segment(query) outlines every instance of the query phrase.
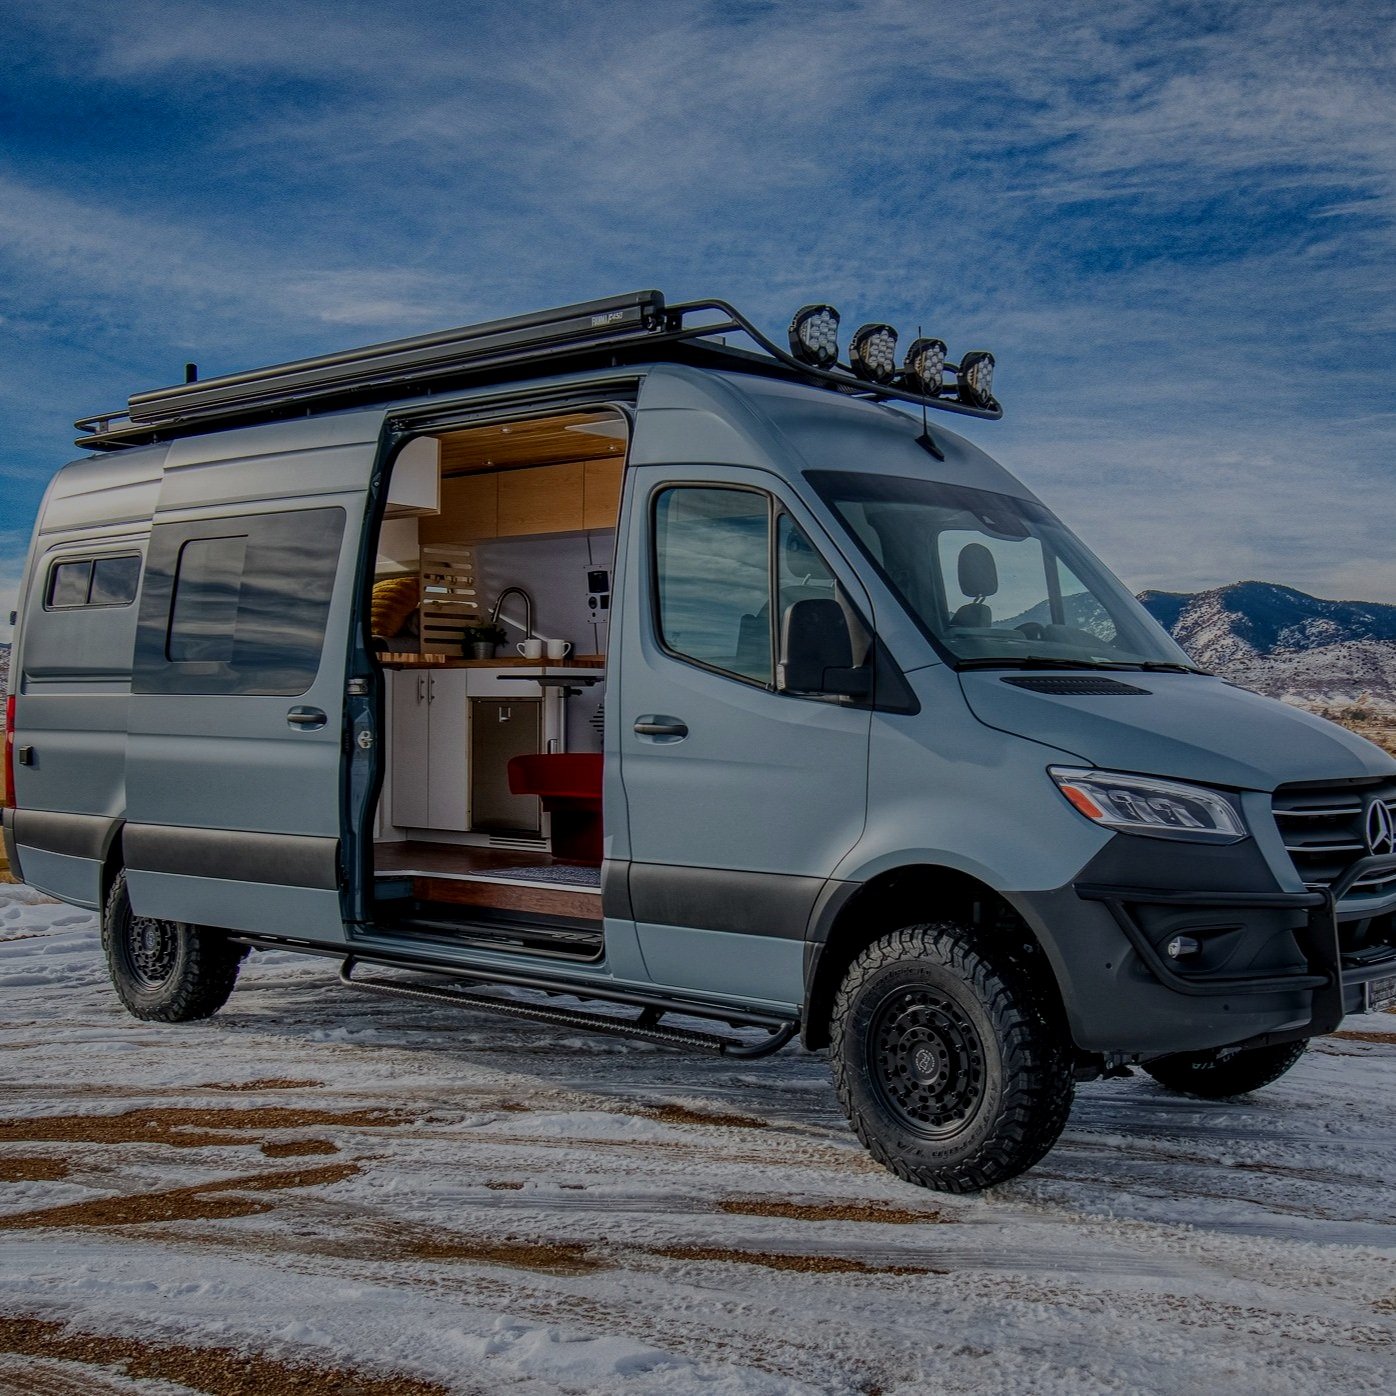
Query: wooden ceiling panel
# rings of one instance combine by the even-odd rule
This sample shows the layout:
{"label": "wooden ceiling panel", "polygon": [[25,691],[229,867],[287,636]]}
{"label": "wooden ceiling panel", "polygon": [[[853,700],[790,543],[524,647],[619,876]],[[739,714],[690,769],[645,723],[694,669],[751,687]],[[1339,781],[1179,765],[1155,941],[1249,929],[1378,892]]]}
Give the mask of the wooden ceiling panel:
{"label": "wooden ceiling panel", "polygon": [[441,471],[446,476],[486,470],[624,458],[629,427],[618,413],[589,411],[469,428],[441,435]]}

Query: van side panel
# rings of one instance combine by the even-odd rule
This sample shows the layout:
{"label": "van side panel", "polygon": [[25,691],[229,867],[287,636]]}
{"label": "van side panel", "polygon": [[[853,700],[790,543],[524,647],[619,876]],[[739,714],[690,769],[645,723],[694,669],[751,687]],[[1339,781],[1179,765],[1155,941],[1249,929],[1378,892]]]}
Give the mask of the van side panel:
{"label": "van side panel", "polygon": [[[37,524],[25,580],[11,681],[16,700],[16,761],[13,811],[7,812],[21,877],[38,889],[75,904],[96,908],[101,902],[103,865],[121,829],[126,810],[125,759],[138,584],[165,450],[164,446],[111,459],[77,461],[59,472],[45,498]],[[80,575],[89,562],[120,563],[129,587],[116,602],[94,585],[88,597],[53,592],[60,579]]]}

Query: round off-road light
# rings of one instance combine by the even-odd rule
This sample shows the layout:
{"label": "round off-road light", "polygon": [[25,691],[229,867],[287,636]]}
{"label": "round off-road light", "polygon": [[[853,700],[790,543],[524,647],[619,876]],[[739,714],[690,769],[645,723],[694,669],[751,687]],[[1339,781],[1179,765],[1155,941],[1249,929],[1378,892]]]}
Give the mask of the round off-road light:
{"label": "round off-road light", "polygon": [[836,308],[826,304],[811,304],[800,308],[792,319],[789,329],[789,344],[792,355],[802,362],[824,369],[832,367],[838,360],[838,331],[840,318]]}
{"label": "round off-road light", "polygon": [[880,323],[862,325],[854,334],[849,347],[849,362],[855,374],[861,379],[881,384],[889,382],[895,373],[897,332],[892,326]]}
{"label": "round off-road light", "polygon": [[910,386],[927,397],[938,393],[943,383],[947,346],[944,341],[934,338],[917,337],[907,350],[902,373]]}
{"label": "round off-road light", "polygon": [[958,375],[958,391],[961,402],[979,408],[991,408],[996,405],[992,390],[995,363],[994,356],[989,351],[969,351],[961,357]]}

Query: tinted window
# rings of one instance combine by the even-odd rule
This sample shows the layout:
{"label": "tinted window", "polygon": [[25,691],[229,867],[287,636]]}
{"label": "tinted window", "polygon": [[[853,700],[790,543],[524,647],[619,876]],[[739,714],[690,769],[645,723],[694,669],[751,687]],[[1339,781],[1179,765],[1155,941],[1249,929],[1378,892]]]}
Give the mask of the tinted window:
{"label": "tinted window", "polygon": [[134,600],[138,590],[141,566],[141,559],[134,555],[115,557],[100,557],[94,560],[88,603],[92,605],[126,605]]}
{"label": "tinted window", "polygon": [[246,558],[247,536],[190,540],[181,547],[177,566],[173,603],[166,647],[166,658],[173,662],[230,661],[234,655],[237,615]]}
{"label": "tinted window", "polygon": [[86,605],[92,566],[92,561],[87,560],[57,563],[52,567],[48,597],[48,605],[52,608],[80,607]]}
{"label": "tinted window", "polygon": [[768,497],[757,492],[717,487],[684,486],[662,490],[655,503],[654,525],[658,620],[661,640],[674,654],[749,680],[771,684],[773,677],[771,607],[770,514]]}
{"label": "tinted window", "polygon": [[117,606],[129,604],[135,598],[139,584],[141,561],[139,555],[125,555],[66,560],[54,563],[51,569],[45,604],[47,609],[67,609],[91,606]]}
{"label": "tinted window", "polygon": [[342,508],[321,508],[197,523],[157,524],[153,531],[139,621],[133,689],[138,692],[297,695],[309,688],[318,673],[345,519]]}

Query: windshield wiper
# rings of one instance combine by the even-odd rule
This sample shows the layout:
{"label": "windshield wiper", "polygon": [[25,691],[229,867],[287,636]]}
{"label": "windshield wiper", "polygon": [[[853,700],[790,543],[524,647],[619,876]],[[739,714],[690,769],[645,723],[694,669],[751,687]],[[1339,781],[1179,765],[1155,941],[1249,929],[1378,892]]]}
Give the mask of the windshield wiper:
{"label": "windshield wiper", "polygon": [[1175,662],[1155,661],[1142,661],[1136,666],[1143,670],[1151,672],[1172,672],[1208,675],[1209,671],[1193,666]]}

